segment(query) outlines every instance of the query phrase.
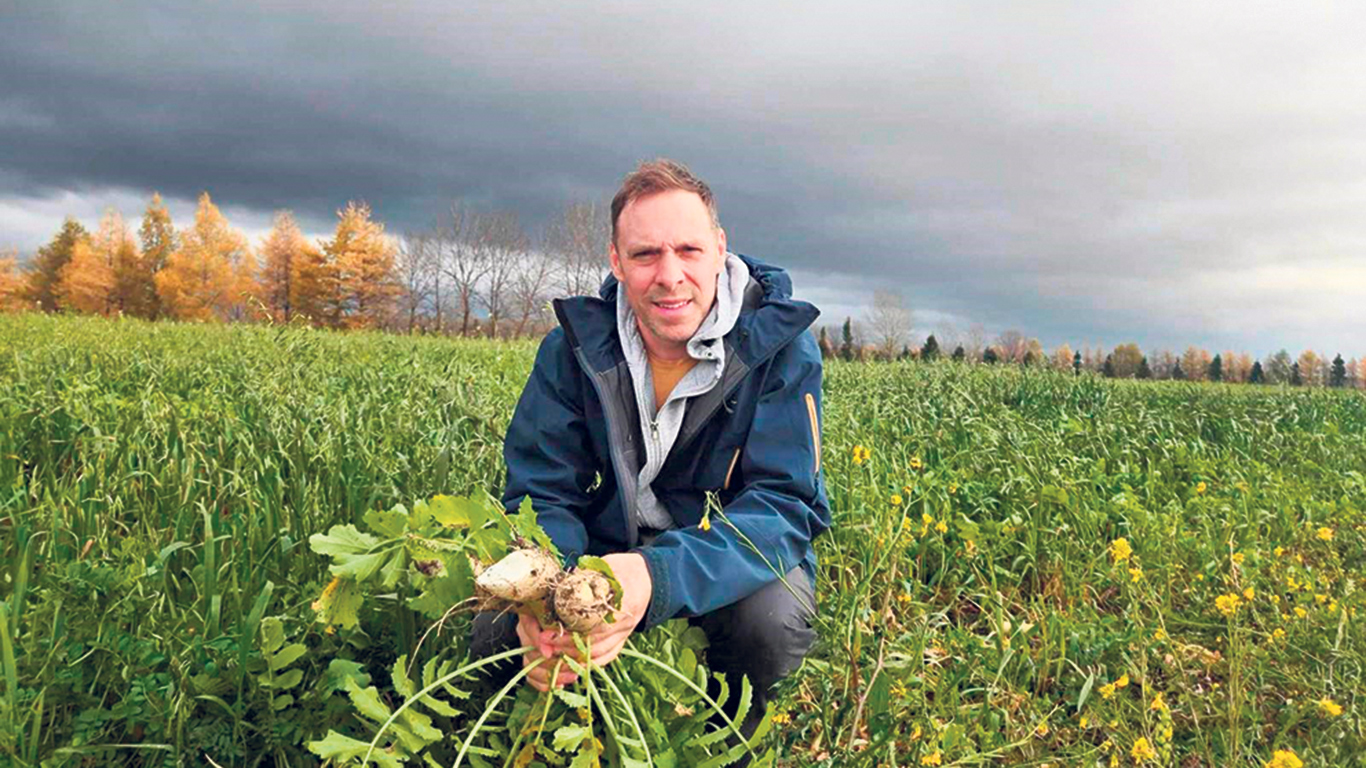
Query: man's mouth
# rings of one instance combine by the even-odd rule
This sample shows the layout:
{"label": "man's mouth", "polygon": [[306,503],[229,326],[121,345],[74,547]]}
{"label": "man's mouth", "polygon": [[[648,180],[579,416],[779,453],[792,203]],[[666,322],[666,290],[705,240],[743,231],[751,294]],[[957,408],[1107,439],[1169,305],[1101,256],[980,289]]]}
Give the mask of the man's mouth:
{"label": "man's mouth", "polygon": [[679,311],[691,303],[691,299],[678,299],[680,300],[662,301],[654,301],[655,305],[662,310],[668,312]]}

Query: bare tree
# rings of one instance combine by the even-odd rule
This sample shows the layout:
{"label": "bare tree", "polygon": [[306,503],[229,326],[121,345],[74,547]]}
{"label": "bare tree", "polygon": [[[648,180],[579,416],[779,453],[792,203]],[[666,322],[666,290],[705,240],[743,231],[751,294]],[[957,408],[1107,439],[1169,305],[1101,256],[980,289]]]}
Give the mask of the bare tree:
{"label": "bare tree", "polygon": [[547,301],[552,290],[557,264],[549,254],[541,252],[527,252],[520,257],[512,282],[511,289],[513,304],[517,312],[518,322],[513,335],[520,337],[528,330],[528,324],[533,329],[539,326],[544,319]]}
{"label": "bare tree", "polygon": [[893,357],[908,343],[911,336],[913,321],[912,311],[906,307],[901,294],[891,291],[879,290],[874,293],[873,305],[869,318],[873,338],[883,355]]}
{"label": "bare tree", "polygon": [[439,250],[440,270],[449,280],[449,285],[454,294],[460,319],[460,335],[468,335],[480,284],[489,269],[487,249],[481,247],[479,242],[482,223],[489,215],[458,201],[452,205],[449,215],[436,232]]}
{"label": "bare tree", "polygon": [[606,207],[594,202],[575,201],[568,204],[547,228],[543,240],[543,247],[557,262],[556,288],[564,295],[590,295],[595,293],[607,268],[607,253],[610,237],[610,214]]}
{"label": "bare tree", "polygon": [[420,315],[432,296],[434,284],[439,276],[437,239],[432,232],[406,233],[399,239],[395,259],[395,274],[401,289],[397,304],[398,313],[406,318],[406,333],[412,333]]}
{"label": "bare tree", "polygon": [[971,327],[963,343],[967,357],[971,361],[980,361],[986,345],[986,335],[984,327],[979,323],[974,323]]}
{"label": "bare tree", "polygon": [[994,345],[1002,357],[1002,362],[1006,361],[1018,363],[1022,362],[1031,347],[1029,339],[1020,331],[1013,329],[1007,329],[999,335]]}
{"label": "bare tree", "polygon": [[529,249],[529,241],[515,213],[508,211],[498,211],[482,215],[475,240],[483,262],[486,266],[483,290],[477,297],[488,314],[488,335],[492,338],[498,337],[498,324],[508,313],[511,300],[511,287],[520,261]]}

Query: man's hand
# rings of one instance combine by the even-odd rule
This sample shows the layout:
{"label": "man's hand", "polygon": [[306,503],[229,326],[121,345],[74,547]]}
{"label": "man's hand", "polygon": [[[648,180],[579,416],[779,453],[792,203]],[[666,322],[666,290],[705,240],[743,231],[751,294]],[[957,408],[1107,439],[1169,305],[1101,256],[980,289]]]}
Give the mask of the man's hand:
{"label": "man's hand", "polygon": [[[603,622],[584,637],[591,648],[593,663],[598,666],[606,665],[615,659],[629,637],[644,618],[652,596],[653,584],[644,557],[636,553],[609,554],[603,558],[610,566],[623,591],[621,610],[617,612],[613,623]],[[532,686],[543,692],[549,689],[557,655],[566,655],[582,660],[570,634],[543,629],[534,617],[522,613],[519,618],[518,635],[523,644],[536,647],[523,658],[527,666],[542,657],[548,660],[528,674]],[[574,682],[578,677],[564,667],[556,683],[557,687]]]}

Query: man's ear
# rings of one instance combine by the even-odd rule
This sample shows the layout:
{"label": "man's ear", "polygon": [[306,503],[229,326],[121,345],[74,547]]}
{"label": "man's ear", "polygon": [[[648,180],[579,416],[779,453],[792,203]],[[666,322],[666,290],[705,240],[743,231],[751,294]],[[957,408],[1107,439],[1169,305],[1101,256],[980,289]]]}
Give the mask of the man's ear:
{"label": "man's ear", "polygon": [[718,226],[717,229],[717,235],[719,250],[722,256],[723,262],[726,252],[727,254],[727,242],[725,230]]}
{"label": "man's ear", "polygon": [[621,268],[620,258],[614,243],[609,245],[609,261],[612,273],[619,282],[624,282],[624,275]]}

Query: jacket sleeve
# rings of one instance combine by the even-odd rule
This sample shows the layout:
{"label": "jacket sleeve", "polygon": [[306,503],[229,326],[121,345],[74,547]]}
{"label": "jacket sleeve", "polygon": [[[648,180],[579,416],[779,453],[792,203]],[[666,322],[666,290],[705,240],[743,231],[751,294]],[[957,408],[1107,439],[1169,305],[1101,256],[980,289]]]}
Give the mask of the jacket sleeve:
{"label": "jacket sleeve", "polygon": [[514,513],[524,497],[530,496],[539,521],[568,563],[576,560],[588,547],[588,535],[581,517],[589,502],[587,490],[594,480],[595,468],[590,460],[594,454],[582,407],[582,378],[578,374],[578,364],[561,328],[555,328],[543,341],[538,351],[532,372],[518,402],[504,440],[504,456],[507,469],[507,481],[502,500],[509,513]]}
{"label": "jacket sleeve", "polygon": [[741,600],[803,562],[815,537],[830,527],[830,512],[819,482],[819,414],[821,391],[821,357],[811,334],[803,333],[775,356],[759,399],[742,456],[744,486],[724,509],[726,521],[712,518],[710,530],[693,527],[668,531],[638,551],[645,557],[653,583],[652,602],[644,624],[650,628],[672,617],[701,615]]}

